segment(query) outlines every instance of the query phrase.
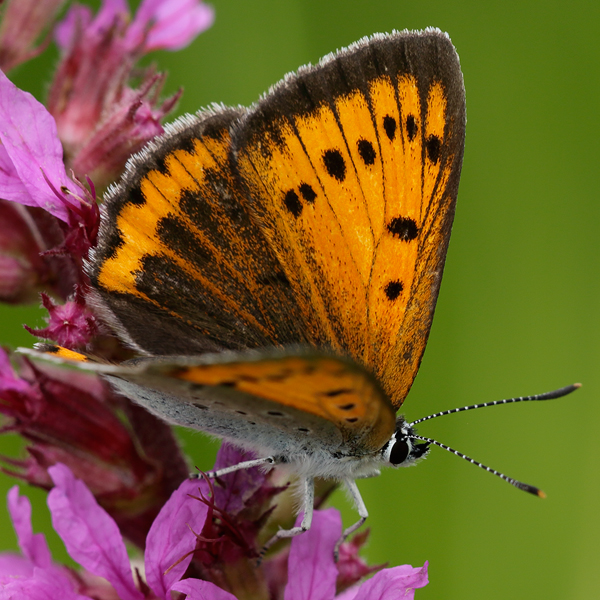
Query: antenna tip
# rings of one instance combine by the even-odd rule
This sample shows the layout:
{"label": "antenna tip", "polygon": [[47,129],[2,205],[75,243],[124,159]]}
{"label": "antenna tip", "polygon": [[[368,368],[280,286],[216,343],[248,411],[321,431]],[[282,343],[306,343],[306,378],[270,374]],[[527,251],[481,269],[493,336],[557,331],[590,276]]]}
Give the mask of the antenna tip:
{"label": "antenna tip", "polygon": [[580,383],[577,383],[573,384],[574,389],[575,388],[579,388],[582,387],[582,384]]}
{"label": "antenna tip", "polygon": [[538,488],[534,486],[517,481],[514,481],[513,485],[518,488],[533,495],[535,495],[541,498],[546,498],[546,494]]}

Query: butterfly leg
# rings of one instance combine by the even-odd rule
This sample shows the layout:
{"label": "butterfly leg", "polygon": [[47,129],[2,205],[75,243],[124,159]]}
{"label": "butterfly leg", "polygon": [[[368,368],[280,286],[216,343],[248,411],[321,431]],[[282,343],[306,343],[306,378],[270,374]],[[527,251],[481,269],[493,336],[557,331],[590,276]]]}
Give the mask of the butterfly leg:
{"label": "butterfly leg", "polygon": [[303,498],[302,501],[304,514],[300,525],[287,530],[280,530],[270,539],[266,543],[261,550],[259,561],[260,562],[269,548],[273,546],[277,542],[282,539],[290,538],[305,532],[310,529],[312,521],[314,504],[314,479],[309,477],[304,480]]}
{"label": "butterfly leg", "polygon": [[339,555],[339,549],[341,544],[353,533],[364,524],[368,516],[368,512],[365,504],[361,496],[355,481],[352,479],[345,479],[344,482],[356,506],[360,519],[355,523],[343,531],[342,535],[336,544],[334,551],[334,560],[337,562]]}
{"label": "butterfly leg", "polygon": [[[251,460],[238,463],[238,464],[214,471],[207,472],[206,476],[210,478],[218,478],[224,475],[240,470],[249,469],[254,467],[275,465],[282,461],[276,457],[271,456],[260,459]],[[195,479],[201,477],[201,473],[190,473],[190,479]]]}

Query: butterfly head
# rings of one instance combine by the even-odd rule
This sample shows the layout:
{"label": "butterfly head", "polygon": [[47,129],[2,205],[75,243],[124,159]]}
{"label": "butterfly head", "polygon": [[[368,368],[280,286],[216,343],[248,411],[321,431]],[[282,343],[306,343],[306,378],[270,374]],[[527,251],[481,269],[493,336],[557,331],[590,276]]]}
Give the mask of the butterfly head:
{"label": "butterfly head", "polygon": [[386,445],[382,448],[381,452],[383,460],[393,466],[412,466],[417,460],[426,456],[429,451],[430,442],[420,443],[416,443],[415,435],[416,431],[403,417],[399,417],[396,422],[396,428],[394,433]]}

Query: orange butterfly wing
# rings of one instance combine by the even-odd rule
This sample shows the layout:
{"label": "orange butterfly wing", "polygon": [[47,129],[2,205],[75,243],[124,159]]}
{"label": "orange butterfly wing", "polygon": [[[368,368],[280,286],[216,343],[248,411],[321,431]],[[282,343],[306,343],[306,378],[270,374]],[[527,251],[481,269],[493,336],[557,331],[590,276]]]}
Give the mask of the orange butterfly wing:
{"label": "orange butterfly wing", "polygon": [[125,341],[150,354],[197,354],[203,352],[304,342],[303,328],[294,298],[281,269],[258,225],[251,219],[236,181],[235,167],[230,162],[230,126],[242,113],[237,109],[216,109],[183,118],[170,127],[167,133],[132,159],[121,182],[110,191],[104,206],[100,239],[91,261],[89,272],[94,289],[94,301],[99,311]]}
{"label": "orange butterfly wing", "polygon": [[256,222],[260,223],[297,298],[312,343],[348,355],[373,370],[395,407],[400,406],[414,380],[427,340],[439,288],[454,211],[464,147],[465,107],[463,82],[457,55],[447,36],[432,30],[422,33],[403,33],[361,41],[337,55],[325,59],[318,67],[301,69],[297,75],[289,76],[244,117],[232,140],[238,166]]}
{"label": "orange butterfly wing", "polygon": [[[326,419],[345,432],[348,444],[377,451],[394,430],[394,412],[409,391],[424,350],[439,288],[454,210],[464,142],[465,110],[462,77],[456,54],[447,36],[433,30],[420,33],[400,33],[363,40],[314,67],[305,67],[284,80],[251,110],[216,109],[183,119],[133,161],[123,181],[108,195],[99,245],[89,268],[96,304],[124,339],[151,355],[191,354],[188,370],[158,370],[151,379],[157,387],[164,376],[177,388],[182,381],[222,388],[232,383],[240,398],[251,397]],[[274,360],[294,363],[277,382],[258,375],[272,363],[247,353],[246,347],[269,353],[273,347],[286,348]],[[344,386],[331,386],[329,368],[347,364],[345,356],[358,363]],[[227,349],[239,351],[238,358],[215,359],[205,353]],[[330,391],[342,390],[353,402],[343,402]],[[310,351],[288,347],[300,343],[316,349],[313,358]],[[341,355],[326,360],[321,350]]]}

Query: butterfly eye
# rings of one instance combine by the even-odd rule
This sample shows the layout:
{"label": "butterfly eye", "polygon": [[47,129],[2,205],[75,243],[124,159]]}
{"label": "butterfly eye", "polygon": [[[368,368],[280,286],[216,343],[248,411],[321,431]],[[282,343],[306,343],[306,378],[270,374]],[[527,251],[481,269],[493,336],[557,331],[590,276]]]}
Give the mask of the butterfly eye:
{"label": "butterfly eye", "polygon": [[410,453],[411,449],[410,444],[403,440],[397,440],[391,444],[389,451],[388,460],[392,465],[396,466],[404,462],[408,457]]}

